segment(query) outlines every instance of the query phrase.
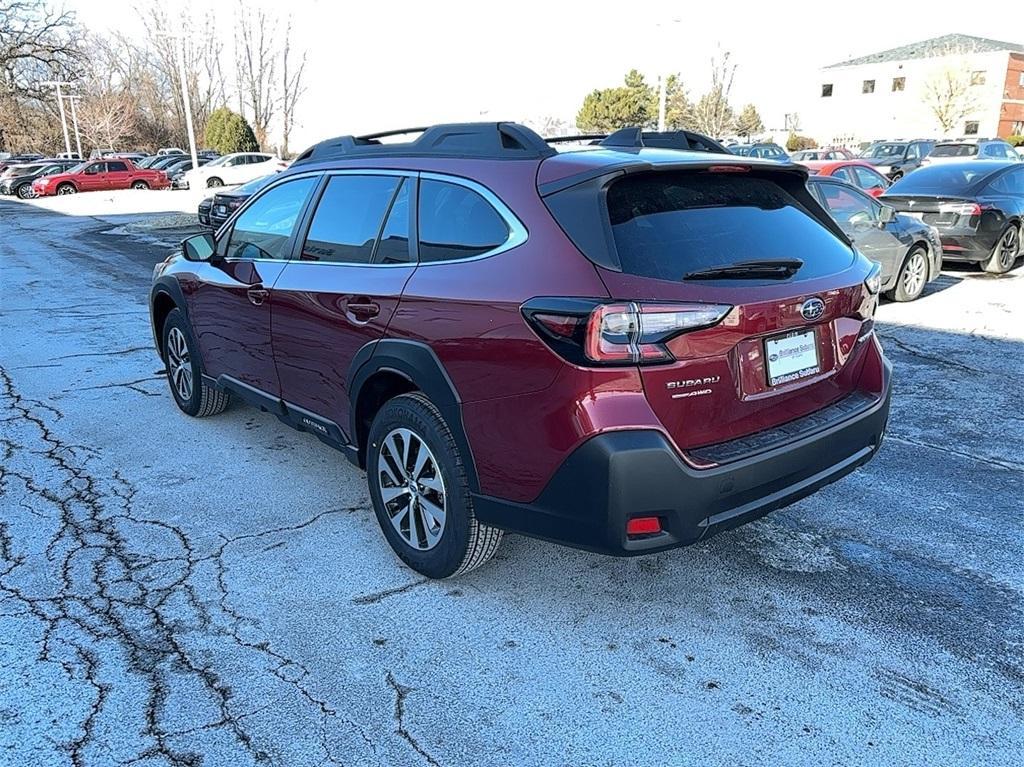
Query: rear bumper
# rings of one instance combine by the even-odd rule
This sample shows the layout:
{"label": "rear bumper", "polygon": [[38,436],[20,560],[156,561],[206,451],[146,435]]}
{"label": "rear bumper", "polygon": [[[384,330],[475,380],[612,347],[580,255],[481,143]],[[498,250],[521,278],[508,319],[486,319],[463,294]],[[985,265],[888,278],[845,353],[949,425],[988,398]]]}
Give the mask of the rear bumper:
{"label": "rear bumper", "polygon": [[[733,528],[794,502],[839,479],[869,461],[881,445],[888,418],[891,393],[891,366],[885,361],[882,391],[852,415],[813,425],[785,443],[761,440],[768,447],[729,461],[702,470],[686,464],[661,432],[650,430],[614,431],[594,436],[571,453],[534,503],[521,504],[481,495],[473,496],[476,515],[482,523],[580,548],[621,556],[633,556],[691,544],[725,529]],[[657,515],[663,532],[648,537],[626,538],[625,529],[628,518]]]}
{"label": "rear bumper", "polygon": [[989,257],[996,243],[995,235],[992,239],[983,236],[972,230],[965,232],[947,231],[939,230],[942,244],[943,261],[976,262],[983,261]]}

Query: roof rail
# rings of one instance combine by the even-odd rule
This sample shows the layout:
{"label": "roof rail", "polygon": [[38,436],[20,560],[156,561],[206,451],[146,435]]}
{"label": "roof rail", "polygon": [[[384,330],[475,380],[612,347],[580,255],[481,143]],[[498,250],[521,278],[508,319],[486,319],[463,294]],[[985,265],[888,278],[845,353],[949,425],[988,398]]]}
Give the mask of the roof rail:
{"label": "roof rail", "polygon": [[545,137],[544,140],[549,144],[566,143],[588,141],[596,142],[607,138],[609,134],[601,133],[583,134],[563,136]]}
{"label": "roof rail", "polygon": [[[393,130],[356,136],[342,136],[320,142],[303,152],[292,165],[353,157],[376,157],[399,156],[470,158],[503,160],[540,159],[557,154],[539,135],[525,126],[508,122],[478,122],[449,124]],[[383,144],[380,138],[420,133],[414,141]]]}

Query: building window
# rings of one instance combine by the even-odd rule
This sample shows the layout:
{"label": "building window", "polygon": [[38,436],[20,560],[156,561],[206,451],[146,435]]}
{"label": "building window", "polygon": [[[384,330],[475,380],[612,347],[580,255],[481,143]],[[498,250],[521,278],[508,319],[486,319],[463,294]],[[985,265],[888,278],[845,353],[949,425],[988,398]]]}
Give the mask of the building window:
{"label": "building window", "polygon": [[1024,120],[1012,123],[1011,131],[1011,135],[1024,135]]}
{"label": "building window", "polygon": [[892,86],[891,88],[892,92],[901,92],[905,90],[905,77],[894,77],[892,80]]}
{"label": "building window", "polygon": [[979,128],[979,121],[969,121],[965,123],[964,135],[977,135]]}
{"label": "building window", "polygon": [[984,85],[986,81],[986,71],[972,71],[971,74],[971,86],[977,86]]}
{"label": "building window", "polygon": [[864,80],[862,86],[862,94],[869,94],[874,93],[875,89],[875,80]]}
{"label": "building window", "polygon": [[1019,85],[1024,88],[1024,71],[1019,72]]}
{"label": "building window", "polygon": [[[829,83],[830,84],[822,84],[821,89],[821,97],[831,97],[833,94],[833,84]],[[1024,75],[1021,76],[1024,77]]]}

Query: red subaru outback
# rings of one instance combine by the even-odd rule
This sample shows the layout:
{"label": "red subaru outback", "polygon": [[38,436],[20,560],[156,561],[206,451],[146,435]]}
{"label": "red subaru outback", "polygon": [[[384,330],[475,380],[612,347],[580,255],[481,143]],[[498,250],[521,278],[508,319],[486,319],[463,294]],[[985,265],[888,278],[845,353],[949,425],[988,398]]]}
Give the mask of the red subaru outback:
{"label": "red subaru outback", "polygon": [[637,555],[689,544],[798,500],[866,463],[880,447],[889,411],[890,369],[873,332],[880,269],[858,253],[806,189],[804,168],[728,155],[649,148],[639,130],[598,145],[559,153],[529,129],[510,123],[434,126],[409,143],[380,143],[387,134],[333,139],[316,145],[233,214],[215,235],[198,235],[156,269],[150,302],[154,335],[176,404],[191,416],[212,416],[236,396],[333,445],[367,473],[370,493],[384,536],[404,562],[427,577],[443,578],[472,569],[491,558],[506,530],[610,554]]}

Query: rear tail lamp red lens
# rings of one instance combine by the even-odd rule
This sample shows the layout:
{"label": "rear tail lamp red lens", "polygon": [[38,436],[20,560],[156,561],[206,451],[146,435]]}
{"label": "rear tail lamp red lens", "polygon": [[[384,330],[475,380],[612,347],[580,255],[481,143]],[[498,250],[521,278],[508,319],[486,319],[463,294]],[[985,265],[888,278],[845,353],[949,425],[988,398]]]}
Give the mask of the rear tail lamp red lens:
{"label": "rear tail lamp red lens", "polygon": [[626,526],[626,533],[628,537],[640,536],[657,534],[662,531],[659,517],[635,517],[627,521]]}
{"label": "rear tail lamp red lens", "polygon": [[606,303],[590,299],[546,298],[530,300],[522,308],[523,314],[537,333],[552,349],[571,362],[582,366],[652,364],[667,363],[675,359],[664,344],[672,338],[686,332],[713,326],[722,320],[733,307],[727,305],[695,303],[649,304],[636,302]]}

